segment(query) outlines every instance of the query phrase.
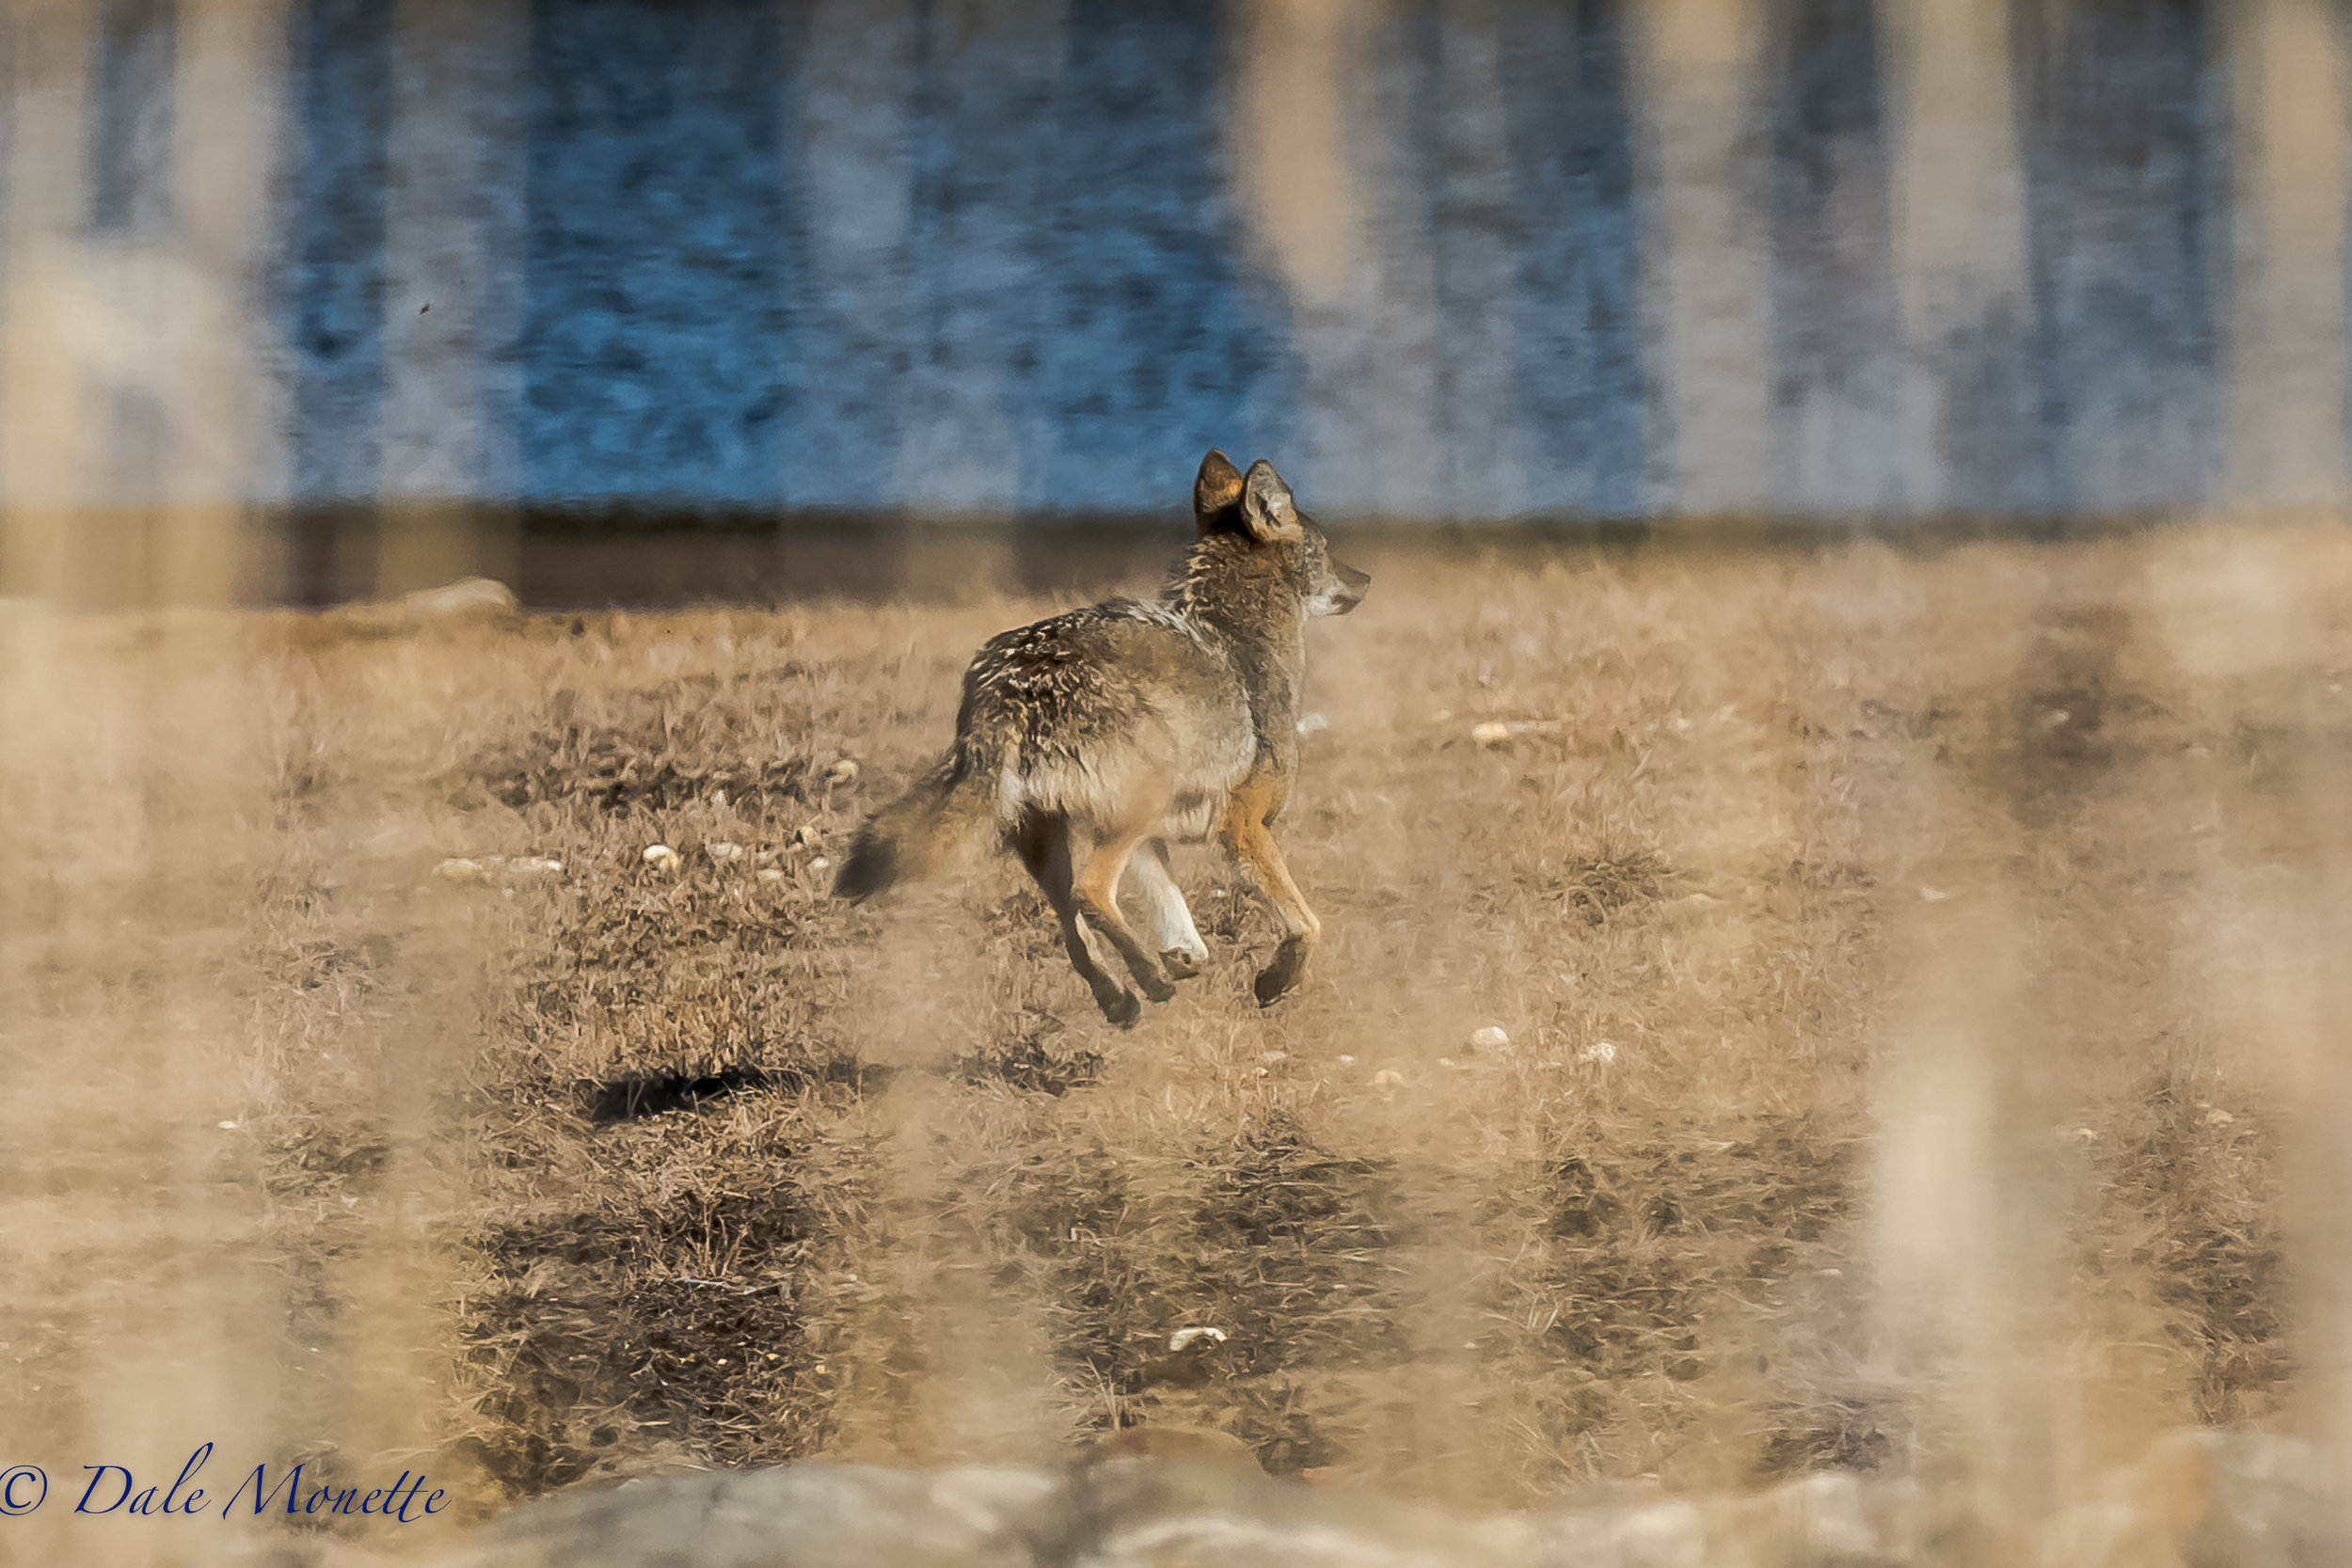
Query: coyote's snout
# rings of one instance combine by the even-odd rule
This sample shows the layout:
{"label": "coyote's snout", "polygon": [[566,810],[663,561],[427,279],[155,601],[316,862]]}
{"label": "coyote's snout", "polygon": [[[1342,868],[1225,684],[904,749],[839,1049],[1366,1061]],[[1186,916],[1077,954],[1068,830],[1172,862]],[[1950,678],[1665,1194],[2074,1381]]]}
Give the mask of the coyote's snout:
{"label": "coyote's snout", "polygon": [[[1152,1001],[1169,1000],[1175,980],[1196,974],[1208,954],[1167,864],[1167,839],[1216,837],[1271,902],[1286,934],[1253,989],[1266,1005],[1295,987],[1321,931],[1271,836],[1297,767],[1296,714],[1306,619],[1353,610],[1371,579],[1331,559],[1325,538],[1269,464],[1258,460],[1244,477],[1220,451],[1203,459],[1193,492],[1199,535],[1155,603],[1116,599],[1004,633],[984,645],[967,670],[954,746],[911,790],[866,819],[835,881],[835,894],[861,899],[903,879],[942,870],[959,847],[994,837],[1016,851],[1055,909],[1071,960],[1108,1019],[1131,1024],[1141,1007],[1118,968]],[[1149,911],[1139,935],[1118,906],[1123,879]]]}

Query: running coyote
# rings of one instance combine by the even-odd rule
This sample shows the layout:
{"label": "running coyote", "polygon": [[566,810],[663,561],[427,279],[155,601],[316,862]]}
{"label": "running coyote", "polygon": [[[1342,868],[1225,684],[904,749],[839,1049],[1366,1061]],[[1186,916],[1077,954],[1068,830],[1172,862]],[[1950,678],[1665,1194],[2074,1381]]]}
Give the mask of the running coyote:
{"label": "running coyote", "polygon": [[[1360,602],[1371,578],[1331,559],[1324,533],[1297,509],[1288,486],[1263,459],[1241,475],[1221,451],[1204,457],[1193,491],[1199,534],[1155,603],[1116,599],[1007,632],[987,642],[967,669],[953,748],[906,793],[866,819],[834,883],[835,895],[858,899],[945,868],[961,847],[993,835],[1016,851],[1055,909],[1071,961],[1108,1020],[1133,1024],[1141,1004],[1097,944],[1106,941],[1143,995],[1158,1003],[1173,996],[1172,979],[1196,975],[1208,954],[1167,864],[1167,839],[1216,837],[1271,902],[1286,934],[1253,987],[1264,1006],[1297,984],[1321,927],[1294,882],[1269,830],[1285,804],[1297,764],[1296,714],[1308,617],[1344,613]],[[1147,939],[1127,923],[1117,903],[1123,876],[1148,905]]]}

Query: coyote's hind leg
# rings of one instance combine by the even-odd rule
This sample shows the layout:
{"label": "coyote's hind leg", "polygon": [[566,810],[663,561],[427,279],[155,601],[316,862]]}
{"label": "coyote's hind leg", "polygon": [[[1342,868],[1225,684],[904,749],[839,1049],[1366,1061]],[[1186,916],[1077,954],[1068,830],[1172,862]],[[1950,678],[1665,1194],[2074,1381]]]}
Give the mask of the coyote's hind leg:
{"label": "coyote's hind leg", "polygon": [[1138,826],[1114,830],[1102,835],[1078,861],[1074,868],[1073,892],[1078,910],[1089,926],[1112,944],[1133,975],[1140,991],[1152,1002],[1172,1000],[1176,990],[1156,956],[1147,948],[1116,904],[1120,882],[1136,849],[1149,837],[1164,814],[1154,810],[1134,814]]}
{"label": "coyote's hind leg", "polygon": [[1208,950],[1198,931],[1183,894],[1170,874],[1167,840],[1155,837],[1128,862],[1128,880],[1147,901],[1145,934],[1168,976],[1179,981],[1196,976],[1207,961]]}
{"label": "coyote's hind leg", "polygon": [[1105,1019],[1123,1027],[1132,1025],[1141,1013],[1141,1004],[1135,994],[1098,964],[1088,942],[1074,893],[1070,826],[1065,816],[1032,816],[1021,823],[1013,838],[1018,854],[1055,911],[1073,968],[1087,984]]}

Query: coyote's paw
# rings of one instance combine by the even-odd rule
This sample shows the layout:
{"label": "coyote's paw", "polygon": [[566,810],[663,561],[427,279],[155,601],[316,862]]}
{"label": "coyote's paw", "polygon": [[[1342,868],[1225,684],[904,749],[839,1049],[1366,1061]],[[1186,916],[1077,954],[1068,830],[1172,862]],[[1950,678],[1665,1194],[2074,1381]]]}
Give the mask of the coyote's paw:
{"label": "coyote's paw", "polygon": [[1121,991],[1108,997],[1098,997],[1098,1003],[1106,1020],[1120,1028],[1132,1028],[1140,1017],[1143,1006],[1138,998],[1131,992]]}
{"label": "coyote's paw", "polygon": [[1293,989],[1303,973],[1307,955],[1306,944],[1295,941],[1285,941],[1269,965],[1259,973],[1254,981],[1253,991],[1261,1006],[1270,1006]]}

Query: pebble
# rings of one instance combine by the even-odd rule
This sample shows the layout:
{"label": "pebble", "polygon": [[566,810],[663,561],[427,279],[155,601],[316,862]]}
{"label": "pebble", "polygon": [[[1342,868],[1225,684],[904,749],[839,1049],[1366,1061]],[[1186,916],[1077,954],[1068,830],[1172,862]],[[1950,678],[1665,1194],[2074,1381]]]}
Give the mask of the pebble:
{"label": "pebble", "polygon": [[1468,1038],[1471,1047],[1481,1050],[1503,1050],[1510,1046],[1510,1037],[1502,1028],[1493,1025],[1486,1025],[1474,1030]]}
{"label": "pebble", "polygon": [[663,844],[656,844],[645,847],[642,858],[646,864],[659,868],[669,869],[675,868],[678,862],[678,856],[673,848]]}
{"label": "pebble", "polygon": [[713,841],[705,846],[706,851],[713,860],[724,863],[739,860],[746,853],[740,844],[725,841]]}
{"label": "pebble", "polygon": [[829,784],[845,785],[854,782],[859,776],[860,767],[853,759],[842,758],[831,765],[824,776]]}
{"label": "pebble", "polygon": [[413,613],[437,616],[452,616],[476,612],[512,612],[517,609],[516,596],[503,584],[489,578],[469,577],[437,587],[423,589],[405,594],[397,601],[400,607]]}
{"label": "pebble", "polygon": [[540,857],[520,857],[485,856],[476,858],[451,858],[437,863],[432,874],[437,879],[453,882],[474,884],[485,883],[496,878],[510,879],[562,875],[564,866],[561,861]]}
{"label": "pebble", "polygon": [[1524,734],[1558,732],[1565,728],[1565,720],[1523,720],[1511,721],[1488,721],[1474,726],[1470,733],[1470,738],[1480,745],[1494,748],[1503,746],[1514,736]]}

